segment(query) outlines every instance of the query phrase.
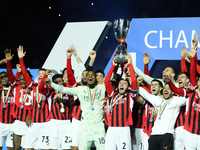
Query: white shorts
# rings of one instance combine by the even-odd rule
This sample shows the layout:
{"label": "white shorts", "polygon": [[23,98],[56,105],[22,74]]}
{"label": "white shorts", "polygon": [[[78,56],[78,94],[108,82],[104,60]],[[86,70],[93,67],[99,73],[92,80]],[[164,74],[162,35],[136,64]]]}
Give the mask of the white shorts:
{"label": "white shorts", "polygon": [[43,123],[33,123],[33,125],[32,126],[27,128],[27,131],[22,144],[20,144],[24,147],[22,148],[32,148],[39,149],[37,148],[44,149],[49,149],[49,132],[50,134],[49,126],[49,122],[45,122]]}
{"label": "white shorts", "polygon": [[5,124],[0,122],[0,147],[3,147],[3,143],[5,140],[5,146],[9,147],[13,147],[13,132],[11,130],[13,124]]}
{"label": "white shorts", "polygon": [[183,126],[178,126],[180,127],[175,128],[174,141],[174,150],[184,150],[185,144],[185,131],[187,131],[183,129]]}
{"label": "white shorts", "polygon": [[49,148],[52,149],[71,149],[71,145],[70,130],[70,120],[61,120],[51,119],[50,122],[50,127],[49,132],[50,130],[49,139],[50,143]]}
{"label": "white shorts", "polygon": [[74,118],[72,118],[71,129],[70,133],[71,139],[72,141],[71,146],[78,147],[79,143],[79,128],[80,130],[81,121],[78,120]]}
{"label": "white shorts", "polygon": [[142,139],[142,144],[141,149],[144,150],[148,150],[149,145],[148,141],[149,137],[145,132]]}
{"label": "white shorts", "polygon": [[97,149],[98,150],[102,150],[104,149],[105,141],[105,132],[104,123],[102,122],[95,123],[87,121],[83,121],[82,119],[81,123],[79,135],[79,150],[86,150],[90,149],[92,143],[93,141],[95,145]]}
{"label": "white shorts", "polygon": [[23,122],[19,120],[15,120],[15,121],[12,126],[12,130],[11,128],[12,132],[13,132],[17,135],[21,135],[19,136],[25,135],[28,127],[26,124],[26,122]]}
{"label": "white shorts", "polygon": [[131,142],[130,127],[128,126],[126,127],[108,127],[107,133],[106,135],[105,146],[105,150],[122,150],[126,149],[127,150],[131,150]]}
{"label": "white shorts", "polygon": [[200,141],[199,143],[200,139],[200,135],[195,134],[191,133],[186,130],[185,131],[185,146],[186,150],[200,150]]}
{"label": "white shorts", "polygon": [[142,149],[143,145],[142,147],[142,143],[143,141],[142,140],[145,133],[144,133],[142,128],[132,128],[131,133],[132,131],[131,135],[132,133],[132,143],[134,150],[137,150]]}

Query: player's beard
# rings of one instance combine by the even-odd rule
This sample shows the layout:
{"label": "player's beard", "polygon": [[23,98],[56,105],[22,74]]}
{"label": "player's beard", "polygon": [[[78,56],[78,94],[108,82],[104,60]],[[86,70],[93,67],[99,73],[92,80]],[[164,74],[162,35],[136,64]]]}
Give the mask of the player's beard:
{"label": "player's beard", "polygon": [[126,90],[125,89],[123,93],[119,93],[119,94],[123,95],[128,92],[128,87]]}
{"label": "player's beard", "polygon": [[81,79],[81,81],[83,85],[87,85],[87,81],[83,81],[83,79]]}

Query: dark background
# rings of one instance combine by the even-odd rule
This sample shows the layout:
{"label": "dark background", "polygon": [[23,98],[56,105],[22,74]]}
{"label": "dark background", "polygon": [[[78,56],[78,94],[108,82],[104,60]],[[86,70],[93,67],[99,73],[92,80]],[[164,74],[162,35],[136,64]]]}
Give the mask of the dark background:
{"label": "dark background", "polygon": [[[12,51],[15,55],[12,64],[14,68],[16,63],[18,63],[17,50],[16,50],[19,45],[23,45],[26,52],[25,61],[26,66],[32,69],[37,68],[41,68],[49,53],[56,41],[63,28],[67,22],[96,21],[109,21],[113,23],[114,20],[121,18],[127,19],[131,21],[132,18],[148,18],[171,17],[200,17],[200,1],[198,0],[191,1],[187,0],[0,0],[0,59],[4,59],[4,50],[7,48],[12,49]],[[94,69],[104,69],[110,57],[105,57],[104,61],[99,62],[99,58],[106,53],[111,56],[117,45],[117,41],[114,36],[112,25],[107,34],[108,38],[105,38],[102,43],[97,54],[97,58],[94,65]],[[5,68],[5,65],[1,65],[0,68]]]}

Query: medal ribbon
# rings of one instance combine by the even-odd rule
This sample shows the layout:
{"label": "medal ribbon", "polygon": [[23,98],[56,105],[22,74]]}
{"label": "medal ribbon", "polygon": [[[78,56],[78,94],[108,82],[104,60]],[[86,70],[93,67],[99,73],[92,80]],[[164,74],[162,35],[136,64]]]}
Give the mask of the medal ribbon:
{"label": "medal ribbon", "polygon": [[198,88],[198,95],[200,98],[200,92]]}
{"label": "medal ribbon", "polygon": [[27,93],[24,101],[23,100],[23,90],[21,88],[21,96],[22,104],[25,104],[27,100],[28,96],[28,95]]}
{"label": "medal ribbon", "polygon": [[[43,95],[41,94],[40,98],[39,98],[38,85],[36,89],[36,102],[37,102],[37,104],[41,102]],[[38,100],[39,99],[39,100]]]}
{"label": "medal ribbon", "polygon": [[[113,107],[116,102],[122,97],[123,97],[123,95],[119,96],[119,93],[112,102],[111,107]],[[118,98],[117,99],[117,97],[118,97]]]}
{"label": "medal ribbon", "polygon": [[[163,113],[167,105],[173,98],[174,97],[171,98],[165,102],[159,112],[159,116],[161,116]],[[161,106],[160,105],[160,107],[161,107]]]}
{"label": "medal ribbon", "polygon": [[150,118],[153,118],[155,115],[155,111],[154,107],[152,107],[150,113],[151,111]]}
{"label": "medal ribbon", "polygon": [[[59,93],[60,96],[63,101],[63,94],[61,93]],[[64,108],[64,104],[60,101],[61,107]],[[57,94],[58,94],[57,90],[56,93]]]}
{"label": "medal ribbon", "polygon": [[[113,98],[115,99],[110,101],[113,103],[109,104],[109,100],[107,103],[108,113],[110,108],[111,109],[118,100],[122,97],[123,97],[123,95],[119,96],[119,94],[117,95]],[[117,97],[118,97],[118,98],[117,99]]]}
{"label": "medal ribbon", "polygon": [[[89,87],[88,88],[88,94],[90,98],[91,102],[92,106],[93,105],[95,100],[96,92],[97,91],[96,86],[95,86],[94,90],[92,95],[91,96],[91,91]],[[93,97],[93,98],[92,99],[92,97]]]}
{"label": "medal ribbon", "polygon": [[5,94],[4,89],[2,90],[3,94],[2,93],[3,99],[3,104],[5,104],[8,98],[11,88],[11,86],[9,86],[8,91],[6,95],[6,98],[4,99]]}

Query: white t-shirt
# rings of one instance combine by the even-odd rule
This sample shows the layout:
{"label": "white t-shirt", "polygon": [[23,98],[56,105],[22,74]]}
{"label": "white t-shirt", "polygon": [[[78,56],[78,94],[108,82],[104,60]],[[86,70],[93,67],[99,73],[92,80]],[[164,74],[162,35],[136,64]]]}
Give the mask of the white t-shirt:
{"label": "white t-shirt", "polygon": [[[174,126],[177,118],[180,112],[180,108],[186,104],[186,99],[185,97],[181,97],[173,96],[172,99],[170,99],[166,105],[165,109],[161,109],[164,105],[167,100],[162,99],[160,96],[156,96],[147,92],[146,90],[141,87],[139,87],[139,94],[145,99],[151,103],[154,107],[159,108],[158,112],[159,112],[155,122],[154,121],[154,126],[153,126],[151,135],[158,135],[168,133],[174,134]],[[163,110],[163,113],[161,113],[162,111],[160,110]]]}
{"label": "white t-shirt", "polygon": [[[79,99],[81,105],[82,115],[84,121],[94,122],[98,123],[97,122],[103,121],[103,103],[105,96],[105,85],[103,84],[97,85],[96,88],[90,89],[91,91],[91,95],[94,95],[93,94],[96,89],[96,92],[93,106],[94,108],[92,111],[91,106],[92,105],[89,92],[89,87],[87,86],[82,86],[70,88],[64,87],[51,82],[50,86],[59,92],[64,93],[71,95],[77,96]],[[92,97],[93,100],[93,96],[90,96]]]}

